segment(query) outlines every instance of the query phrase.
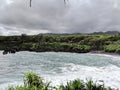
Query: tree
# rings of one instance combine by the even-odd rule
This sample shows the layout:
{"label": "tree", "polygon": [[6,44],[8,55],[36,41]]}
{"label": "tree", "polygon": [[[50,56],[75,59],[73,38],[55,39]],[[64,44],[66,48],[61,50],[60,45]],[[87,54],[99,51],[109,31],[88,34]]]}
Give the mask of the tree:
{"label": "tree", "polygon": [[[32,5],[32,3],[31,5],[32,1],[33,0],[30,0],[30,8]],[[67,3],[65,2],[69,0],[64,0],[65,5]]]}
{"label": "tree", "polygon": [[31,4],[32,0],[30,0],[30,6],[31,8]]}

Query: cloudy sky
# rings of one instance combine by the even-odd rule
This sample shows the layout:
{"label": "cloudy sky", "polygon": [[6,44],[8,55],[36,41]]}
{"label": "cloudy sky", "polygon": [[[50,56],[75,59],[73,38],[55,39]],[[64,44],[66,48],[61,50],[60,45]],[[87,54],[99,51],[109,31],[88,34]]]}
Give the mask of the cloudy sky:
{"label": "cloudy sky", "polygon": [[87,33],[101,31],[120,31],[120,0],[69,0],[66,5],[65,3],[64,5],[64,0],[32,0],[32,6],[30,9],[29,4],[29,0],[0,0],[0,35],[19,35],[23,33],[30,34],[49,33]]}

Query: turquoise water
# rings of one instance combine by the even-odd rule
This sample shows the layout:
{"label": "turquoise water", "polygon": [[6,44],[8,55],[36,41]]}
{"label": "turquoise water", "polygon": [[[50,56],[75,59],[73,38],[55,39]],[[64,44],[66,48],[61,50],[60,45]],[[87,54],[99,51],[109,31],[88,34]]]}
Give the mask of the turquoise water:
{"label": "turquoise water", "polygon": [[87,79],[100,80],[104,80],[106,86],[110,86],[118,88],[120,88],[120,65],[120,56],[111,55],[101,54],[93,54],[89,53],[85,54],[69,53],[65,53],[61,52],[58,53],[54,52],[45,52],[41,53],[31,52],[19,52],[15,54],[2,55],[2,53],[0,50],[0,90],[4,90],[5,88],[6,87],[10,85],[15,85],[22,84],[23,76],[23,75],[26,71],[30,71],[35,72],[40,75],[46,80],[48,81],[52,81],[51,85],[52,84],[54,86],[58,85],[62,83],[64,84],[67,81],[72,80],[77,78],[85,80]]}

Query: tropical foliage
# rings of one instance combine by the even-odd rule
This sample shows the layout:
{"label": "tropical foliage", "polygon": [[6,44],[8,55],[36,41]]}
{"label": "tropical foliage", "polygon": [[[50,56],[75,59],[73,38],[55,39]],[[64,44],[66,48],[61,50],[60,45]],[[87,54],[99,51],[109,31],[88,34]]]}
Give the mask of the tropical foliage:
{"label": "tropical foliage", "polygon": [[67,84],[65,85],[62,84],[62,85],[55,87],[50,86],[50,83],[45,83],[43,79],[41,77],[34,73],[29,73],[29,72],[25,74],[24,79],[24,85],[13,87],[14,86],[9,86],[7,90],[113,90],[110,88],[105,87],[104,82],[103,84],[99,84],[96,82],[91,81],[93,80],[89,80],[86,82],[83,81],[78,79],[71,81],[67,82]]}
{"label": "tropical foliage", "polygon": [[62,35],[56,35],[52,34],[38,35],[28,36],[24,34],[20,35],[22,36],[0,36],[0,50],[11,51],[9,50],[22,51],[30,51],[43,52],[47,51],[64,52],[72,52],[83,53],[92,51],[101,50],[107,52],[111,52],[120,53],[120,48],[119,50],[120,44],[120,34],[112,35],[103,34],[101,35],[84,35],[80,34]]}
{"label": "tropical foliage", "polygon": [[38,75],[34,73],[28,73],[30,72],[26,73],[25,72],[24,79],[24,85],[22,86],[23,85],[14,87],[13,86],[9,86],[8,89],[9,90],[46,90],[50,89],[48,88],[50,84],[51,83],[45,83],[42,78],[38,76]]}

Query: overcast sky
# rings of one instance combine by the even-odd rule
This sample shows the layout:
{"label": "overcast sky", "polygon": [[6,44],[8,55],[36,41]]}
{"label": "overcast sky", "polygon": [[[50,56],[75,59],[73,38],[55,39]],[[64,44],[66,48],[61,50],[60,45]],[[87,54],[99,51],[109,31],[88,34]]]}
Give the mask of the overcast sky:
{"label": "overcast sky", "polygon": [[19,35],[23,33],[30,34],[49,33],[87,33],[101,31],[120,31],[120,0],[69,0],[66,5],[65,3],[64,5],[64,0],[32,0],[32,6],[30,9],[29,4],[29,0],[0,0],[0,35]]}

